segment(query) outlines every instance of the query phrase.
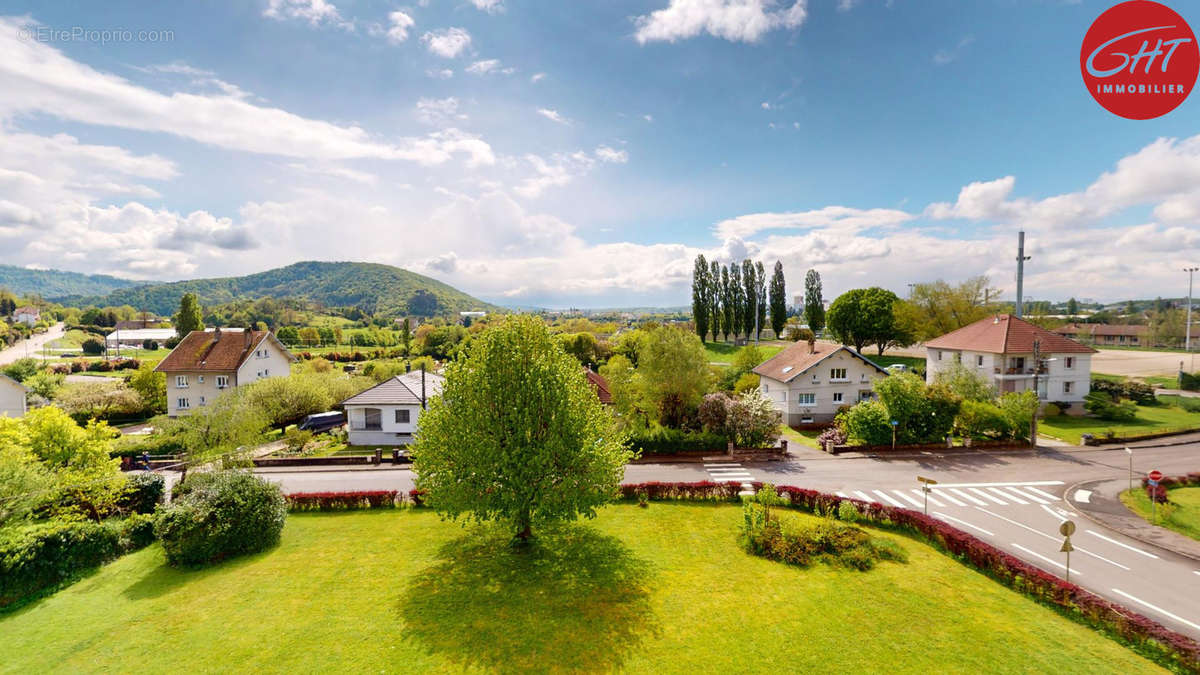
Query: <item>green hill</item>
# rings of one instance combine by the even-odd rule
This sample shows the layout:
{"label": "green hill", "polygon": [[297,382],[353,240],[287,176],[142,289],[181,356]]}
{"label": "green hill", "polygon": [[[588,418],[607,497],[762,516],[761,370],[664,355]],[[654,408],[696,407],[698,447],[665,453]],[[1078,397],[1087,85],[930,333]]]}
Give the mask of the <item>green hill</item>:
{"label": "green hill", "polygon": [[[138,309],[168,315],[177,310],[181,295],[194,292],[204,306],[264,297],[302,299],[326,306],[356,306],[370,313],[439,315],[474,310],[498,310],[497,306],[485,303],[441,282],[401,268],[371,263],[305,261],[247,276],[190,280],[120,289],[104,295],[77,296],[61,300],[65,304],[80,306],[130,305]],[[437,301],[422,308],[420,297],[412,308],[409,303],[421,291],[431,294]]]}
{"label": "green hill", "polygon": [[37,294],[48,299],[74,295],[95,295],[106,294],[118,289],[133,287],[146,282],[133,281],[106,275],[87,275],[69,271],[29,269],[16,266],[0,264],[0,287],[19,295]]}

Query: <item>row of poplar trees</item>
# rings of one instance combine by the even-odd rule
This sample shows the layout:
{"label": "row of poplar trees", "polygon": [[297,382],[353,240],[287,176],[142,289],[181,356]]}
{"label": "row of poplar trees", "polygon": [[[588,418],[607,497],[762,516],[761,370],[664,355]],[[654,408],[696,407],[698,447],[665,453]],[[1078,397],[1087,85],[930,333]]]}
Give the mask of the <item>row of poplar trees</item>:
{"label": "row of poplar trees", "polygon": [[723,266],[716,260],[709,263],[702,254],[695,259],[692,284],[692,305],[695,330],[702,340],[728,340],[731,334],[735,339],[741,336],[758,338],[767,324],[768,310],[770,315],[770,325],[776,336],[781,335],[787,319],[786,291],[782,264],[777,260],[769,284],[769,288],[763,264],[748,259]]}

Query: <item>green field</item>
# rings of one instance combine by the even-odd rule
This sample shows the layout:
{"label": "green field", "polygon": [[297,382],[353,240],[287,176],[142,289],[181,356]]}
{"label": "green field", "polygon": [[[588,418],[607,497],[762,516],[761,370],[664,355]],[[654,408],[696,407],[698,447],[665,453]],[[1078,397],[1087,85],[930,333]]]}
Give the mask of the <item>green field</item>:
{"label": "green field", "polygon": [[1131,421],[1108,421],[1088,416],[1074,416],[1064,415],[1042,418],[1039,422],[1039,434],[1076,444],[1080,442],[1080,435],[1087,432],[1099,437],[1112,430],[1118,437],[1133,436],[1179,430],[1200,429],[1200,413],[1190,413],[1176,406],[1163,404],[1155,406],[1137,406],[1137,418]]}
{"label": "green field", "polygon": [[[1156,524],[1200,541],[1200,487],[1183,487],[1168,490],[1169,503],[1157,505],[1157,519]],[[1136,489],[1132,491],[1125,490],[1120,496],[1121,501],[1135,513],[1148,521],[1152,521],[1152,505],[1145,489]]]}
{"label": "green field", "polygon": [[785,424],[780,426],[780,435],[791,443],[796,443],[811,448],[821,450],[816,440],[822,430],[801,430],[793,429]]}
{"label": "green field", "polygon": [[[735,534],[743,513],[736,506],[653,503],[647,510],[624,504],[604,509],[596,520],[543,534],[533,550],[516,554],[507,547],[508,533],[456,526],[425,510],[291,515],[277,549],[195,572],[166,567],[158,545],[125,557],[59,593],[0,618],[0,670],[12,672],[383,672],[742,672],[1053,672],[1128,673],[1160,670],[1141,656],[911,539],[885,533],[908,552],[908,563],[884,563],[864,573],[818,564],[804,570],[751,556],[739,549]],[[807,520],[814,517],[788,512],[783,517]]]}
{"label": "green field", "polygon": [[898,364],[907,365],[911,371],[921,373],[925,372],[926,363],[924,358],[915,357],[887,355],[879,356],[875,354],[867,353],[864,356],[881,367],[885,368],[891,365]]}
{"label": "green field", "polygon": [[[737,352],[744,348],[736,346],[730,343],[718,342],[705,342],[705,349],[709,363],[731,365]],[[785,347],[787,343],[775,342],[763,342],[757,347],[764,356],[764,361],[774,356]]]}

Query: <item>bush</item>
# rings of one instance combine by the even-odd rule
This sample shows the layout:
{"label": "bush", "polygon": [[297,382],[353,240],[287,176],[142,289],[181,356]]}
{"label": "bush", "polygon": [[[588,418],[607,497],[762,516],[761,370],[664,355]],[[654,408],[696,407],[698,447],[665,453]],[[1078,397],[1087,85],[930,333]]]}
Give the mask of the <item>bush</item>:
{"label": "bush", "polygon": [[1102,391],[1093,391],[1085,397],[1084,407],[1090,413],[1104,420],[1115,421],[1129,421],[1135,419],[1137,411],[1136,406],[1132,401],[1116,401],[1109,393]]}
{"label": "bush", "polygon": [[137,514],[151,514],[162,501],[165,493],[165,480],[161,474],[147,472],[129,475],[129,490],[121,503],[122,508],[131,510]]}
{"label": "bush", "polygon": [[244,472],[231,471],[195,475],[181,487],[178,499],[163,511],[155,527],[155,533],[163,545],[168,564],[178,566],[200,566],[238,555],[262,551],[278,543],[286,516],[287,504],[278,486]]}
{"label": "bush", "polygon": [[1090,391],[1106,393],[1115,401],[1122,399],[1128,399],[1140,405],[1154,405],[1156,401],[1153,387],[1144,383],[1130,380],[1116,381],[1106,379],[1092,378],[1090,385]]}
{"label": "bush", "polygon": [[1179,378],[1179,385],[1181,389],[1191,391],[1200,391],[1200,372],[1195,373],[1180,373]]}
{"label": "bush", "polygon": [[35,528],[13,532],[0,541],[0,608],[30,599],[40,593],[51,590],[95,567],[116,557],[121,552],[118,529],[107,523],[69,521],[52,523]]}
{"label": "bush", "polygon": [[734,392],[738,394],[744,394],[753,391],[758,391],[760,384],[760,377],[753,373],[744,373],[736,381],[733,388]]}
{"label": "bush", "polygon": [[156,517],[148,513],[136,513],[121,521],[119,532],[119,546],[122,552],[132,552],[146,547],[155,541],[155,534],[154,530]]}
{"label": "bush", "polygon": [[[830,519],[824,519],[819,523],[798,527],[787,526],[769,512],[764,504],[754,503],[763,499],[763,491],[776,498],[774,488],[765,485],[753,502],[749,501],[744,505],[745,515],[741,533],[742,544],[750,553],[789,564],[805,567],[814,561],[865,571],[872,569],[879,560],[906,562],[907,556],[902,548],[889,542],[878,541],[865,530]],[[849,504],[848,515],[856,520],[861,516],[851,502],[841,502],[836,511],[841,515],[844,505]]]}
{"label": "bush", "polygon": [[1003,411],[996,404],[967,399],[963,401],[955,421],[955,429],[961,436],[973,438],[1000,438],[1008,436],[1011,429]]}
{"label": "bush", "polygon": [[881,402],[872,400],[862,402],[839,414],[837,418],[839,424],[845,431],[849,440],[866,445],[884,445],[892,442],[892,430],[887,410]]}
{"label": "bush", "polygon": [[821,432],[817,439],[818,443],[823,450],[830,445],[844,445],[848,439],[848,435],[839,423],[835,423]]}
{"label": "bush", "polygon": [[627,447],[645,454],[674,454],[686,452],[700,452],[725,451],[727,444],[725,437],[719,434],[708,432],[691,432],[664,427],[658,427],[652,430],[632,433],[626,442]]}
{"label": "bush", "polygon": [[103,354],[105,350],[105,345],[103,341],[95,338],[87,338],[82,344],[82,350],[85,355],[96,356]]}
{"label": "bush", "polygon": [[40,371],[41,366],[37,359],[29,357],[17,359],[17,360],[3,368],[2,372],[11,378],[19,382],[23,382]]}
{"label": "bush", "polygon": [[289,509],[299,511],[317,510],[322,511],[379,508],[390,508],[397,505],[398,491],[393,490],[387,491],[374,491],[299,493],[290,494],[285,496]]}

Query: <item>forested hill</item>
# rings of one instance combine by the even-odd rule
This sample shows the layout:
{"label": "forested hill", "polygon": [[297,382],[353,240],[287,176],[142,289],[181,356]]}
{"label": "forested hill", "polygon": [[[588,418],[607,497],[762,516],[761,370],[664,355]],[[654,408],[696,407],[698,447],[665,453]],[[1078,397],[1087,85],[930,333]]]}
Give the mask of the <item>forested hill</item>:
{"label": "forested hill", "polygon": [[115,290],[109,294],[63,298],[62,303],[77,306],[129,306],[167,316],[176,311],[184,293],[196,293],[202,305],[208,306],[264,297],[302,299],[330,307],[355,306],[369,313],[438,315],[475,310],[496,310],[500,308],[474,298],[446,284],[407,270],[382,264],[347,262],[323,262],[307,261],[247,276],[190,280]]}
{"label": "forested hill", "polygon": [[106,294],[115,290],[134,286],[145,283],[104,275],[87,275],[68,271],[29,269],[16,266],[0,264],[0,287],[21,296],[32,294],[37,294],[48,300],[71,295],[87,295]]}

